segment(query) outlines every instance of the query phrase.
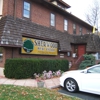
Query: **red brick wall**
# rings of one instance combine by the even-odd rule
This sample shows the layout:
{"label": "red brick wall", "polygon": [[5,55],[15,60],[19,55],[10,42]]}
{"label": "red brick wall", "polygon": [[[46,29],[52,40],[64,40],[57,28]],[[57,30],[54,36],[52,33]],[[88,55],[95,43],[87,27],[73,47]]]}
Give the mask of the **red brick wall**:
{"label": "red brick wall", "polygon": [[[12,15],[13,17],[14,13],[14,0],[3,0],[3,16],[10,15]],[[22,18],[22,12],[23,4],[23,0],[16,0],[16,4],[17,2],[16,6],[17,4],[16,9],[17,9],[16,12],[16,16],[20,18]]]}
{"label": "red brick wall", "polygon": [[31,17],[31,20],[36,23],[41,24],[41,25],[49,27],[50,25],[50,15],[51,11],[48,9],[42,6],[35,3],[32,3]]}
{"label": "red brick wall", "polygon": [[79,34],[79,25],[76,23],[75,22],[76,26],[76,34]]}
{"label": "red brick wall", "polygon": [[18,18],[22,18],[23,12],[23,0],[15,0],[17,1],[16,4],[17,2],[16,6],[17,4],[16,8],[17,10],[16,11],[16,15]]}
{"label": "red brick wall", "polygon": [[62,15],[56,14],[56,28],[57,30],[64,31],[64,17]]}
{"label": "red brick wall", "polygon": [[[74,61],[72,57],[71,55],[71,57],[67,57],[67,54],[65,53],[61,53],[61,52],[56,56],[50,56],[36,55],[26,55],[28,54],[24,55],[26,54],[21,54],[20,52],[20,48],[17,48],[5,47],[3,51],[3,59],[1,63],[0,61],[0,67],[4,67],[5,61],[5,60],[13,57],[14,58],[42,58],[53,59],[67,59],[68,61],[72,61],[73,62]],[[64,58],[61,58],[60,55],[60,54],[64,54]],[[13,52],[12,53],[12,51],[13,51]]]}
{"label": "red brick wall", "polygon": [[82,31],[84,35],[85,33],[86,35],[86,29],[84,27]]}
{"label": "red brick wall", "polygon": [[[27,0],[31,3],[31,16],[30,20],[33,22],[37,23],[44,26],[50,27],[50,14],[51,12],[55,13],[56,17],[56,24],[55,28],[58,30],[62,31],[63,33],[64,29],[64,20],[65,16],[59,14],[47,8],[46,8],[43,6],[36,3],[33,3],[35,2],[31,0]],[[4,0],[3,12],[3,16],[8,15],[13,15],[14,13],[14,0]],[[23,1],[25,0],[15,0],[17,1],[16,12],[16,17],[21,18],[23,18]],[[73,32],[73,26],[72,28],[73,24],[73,20],[72,22],[69,18],[68,20],[68,33],[72,34]],[[76,22],[77,26],[77,35],[79,32],[79,27],[77,23]],[[85,29],[83,27],[83,33],[86,33]]]}
{"label": "red brick wall", "polygon": [[70,34],[73,34],[73,24],[75,23],[76,25],[76,34],[80,34],[79,28],[81,27],[79,26],[83,27],[82,28],[82,34],[87,34],[87,30],[89,29],[85,29],[87,28],[81,26],[81,25],[78,24],[70,20],[67,22],[69,22],[68,25],[69,23],[68,29]]}
{"label": "red brick wall", "polygon": [[3,16],[4,16],[8,15],[8,0],[3,0]]}
{"label": "red brick wall", "polygon": [[70,20],[68,20],[68,33],[73,34],[73,22]]}
{"label": "red brick wall", "polygon": [[5,57],[6,59],[5,55],[6,57],[5,50],[3,47],[3,57],[1,61],[0,62],[0,67],[4,67],[5,61]]}

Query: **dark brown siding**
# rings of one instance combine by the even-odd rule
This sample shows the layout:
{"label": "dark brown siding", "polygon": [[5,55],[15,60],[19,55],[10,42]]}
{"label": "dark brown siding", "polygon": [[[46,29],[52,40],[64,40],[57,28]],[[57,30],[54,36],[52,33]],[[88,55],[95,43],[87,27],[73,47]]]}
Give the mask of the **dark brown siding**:
{"label": "dark brown siding", "polygon": [[[60,53],[56,56],[50,56],[46,55],[48,56],[44,55],[45,56],[41,55],[36,55],[32,54],[34,55],[28,54],[21,54],[20,49],[21,48],[12,48],[6,47],[4,48],[5,50],[5,55],[6,53],[5,57],[6,59],[13,58],[43,58],[54,59],[67,59],[71,60],[71,57],[67,57],[67,54],[65,53]],[[61,58],[60,55],[60,54],[64,54],[64,58]]]}

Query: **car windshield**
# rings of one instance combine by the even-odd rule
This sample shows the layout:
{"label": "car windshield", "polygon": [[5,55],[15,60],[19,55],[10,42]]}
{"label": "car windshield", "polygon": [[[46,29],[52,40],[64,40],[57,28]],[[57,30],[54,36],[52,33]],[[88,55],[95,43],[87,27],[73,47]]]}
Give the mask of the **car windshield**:
{"label": "car windshield", "polygon": [[100,65],[95,67],[94,67],[87,70],[88,73],[100,73]]}

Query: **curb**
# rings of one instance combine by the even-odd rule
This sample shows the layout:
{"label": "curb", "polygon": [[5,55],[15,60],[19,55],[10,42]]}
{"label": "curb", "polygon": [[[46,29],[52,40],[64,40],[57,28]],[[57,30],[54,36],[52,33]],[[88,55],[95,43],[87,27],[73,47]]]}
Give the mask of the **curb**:
{"label": "curb", "polygon": [[84,100],[78,97],[74,96],[73,96],[66,94],[59,92],[60,94],[71,97],[78,98],[78,99],[82,100]]}
{"label": "curb", "polygon": [[54,86],[49,89],[54,89],[62,86],[58,85],[56,86]]}

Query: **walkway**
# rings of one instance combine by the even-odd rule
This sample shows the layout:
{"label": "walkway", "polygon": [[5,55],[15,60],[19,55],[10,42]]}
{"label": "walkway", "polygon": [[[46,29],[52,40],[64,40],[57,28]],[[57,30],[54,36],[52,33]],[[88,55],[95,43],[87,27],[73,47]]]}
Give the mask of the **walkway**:
{"label": "walkway", "polygon": [[[10,79],[0,76],[0,84],[6,84],[13,85],[26,86],[37,87],[37,81],[34,79],[24,79],[18,80],[14,79]],[[50,79],[44,80],[45,84],[44,85],[45,88],[51,88],[49,89],[54,88],[61,86],[60,85],[59,78],[54,78]]]}
{"label": "walkway", "polygon": [[[34,79],[23,79],[19,80],[15,79],[11,79],[5,78],[3,72],[3,68],[0,68],[0,84],[4,84],[15,85],[26,86],[37,87],[37,81]],[[51,79],[43,80],[45,84],[44,85],[45,88],[55,88],[60,86],[60,83],[59,78],[53,78]]]}

